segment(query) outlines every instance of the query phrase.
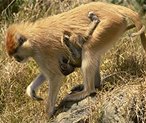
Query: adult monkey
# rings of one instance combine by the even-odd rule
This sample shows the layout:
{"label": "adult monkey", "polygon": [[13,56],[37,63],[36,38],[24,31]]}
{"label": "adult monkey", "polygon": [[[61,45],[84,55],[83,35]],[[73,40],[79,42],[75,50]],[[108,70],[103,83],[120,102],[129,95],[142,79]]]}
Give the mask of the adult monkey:
{"label": "adult monkey", "polygon": [[31,57],[36,61],[40,68],[41,74],[28,86],[27,90],[27,94],[33,98],[37,99],[34,95],[35,90],[41,85],[46,78],[49,84],[48,103],[47,109],[49,118],[53,114],[56,100],[58,92],[62,84],[62,80],[64,77],[59,68],[59,64],[58,60],[64,55],[67,59],[70,53],[62,46],[60,38],[65,30],[74,34],[82,34],[83,38],[86,31],[91,20],[87,16],[90,11],[95,12],[100,21],[93,34],[91,39],[83,45],[82,52],[82,60],[81,67],[83,76],[84,88],[82,91],[73,93],[66,96],[63,100],[70,101],[75,101],[80,100],[86,97],[95,92],[95,85],[96,87],[100,86],[100,78],[99,67],[100,57],[104,52],[108,50],[115,41],[117,39],[124,33],[127,26],[126,18],[131,19],[134,23],[139,33],[133,33],[133,35],[140,34],[141,39],[144,49],[146,49],[146,38],[144,32],[144,28],[139,17],[137,13],[125,7],[120,6],[116,5],[99,2],[94,2],[78,7],[67,12],[39,20],[34,23],[29,22],[16,24],[10,26],[7,31],[6,38],[6,48],[9,55],[12,56],[19,62],[23,61],[30,57]]}

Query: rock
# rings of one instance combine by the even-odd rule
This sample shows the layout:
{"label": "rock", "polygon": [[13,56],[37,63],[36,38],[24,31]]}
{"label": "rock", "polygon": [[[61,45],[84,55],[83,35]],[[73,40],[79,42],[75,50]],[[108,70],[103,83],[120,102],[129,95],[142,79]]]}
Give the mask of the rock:
{"label": "rock", "polygon": [[[85,123],[89,121],[89,117],[92,113],[91,109],[93,108],[94,110],[95,106],[94,108],[96,101],[93,101],[97,98],[95,97],[93,98],[89,97],[79,102],[72,105],[70,109],[68,109],[68,111],[60,113],[59,113],[56,117],[51,123]],[[69,105],[71,104],[66,104]],[[68,105],[67,107],[69,107]]]}
{"label": "rock", "polygon": [[127,85],[113,89],[111,92],[106,92],[102,93],[102,91],[97,94],[97,96],[93,97],[89,97],[81,101],[70,106],[70,104],[67,104],[67,109],[62,109],[63,112],[59,113],[51,122],[52,123],[90,123],[94,122],[101,123],[142,123],[146,122],[146,96],[146,84],[142,85]]}

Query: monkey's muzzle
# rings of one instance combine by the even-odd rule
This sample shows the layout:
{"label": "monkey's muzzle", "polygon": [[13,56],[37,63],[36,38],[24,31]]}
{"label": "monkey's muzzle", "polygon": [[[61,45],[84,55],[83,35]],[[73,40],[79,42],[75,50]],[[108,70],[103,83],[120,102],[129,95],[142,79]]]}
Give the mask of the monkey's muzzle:
{"label": "monkey's muzzle", "polygon": [[15,56],[14,57],[17,62],[21,62],[25,59],[24,58],[17,55]]}

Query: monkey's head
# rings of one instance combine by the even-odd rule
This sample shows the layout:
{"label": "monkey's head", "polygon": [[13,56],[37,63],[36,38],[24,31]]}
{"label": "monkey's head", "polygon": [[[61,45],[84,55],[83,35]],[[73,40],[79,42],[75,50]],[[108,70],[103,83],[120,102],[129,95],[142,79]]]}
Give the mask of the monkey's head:
{"label": "monkey's head", "polygon": [[20,32],[24,31],[19,29],[19,30],[14,26],[12,26],[8,28],[6,35],[6,42],[5,40],[6,44],[5,42],[7,52],[10,57],[14,57],[16,61],[21,62],[23,62],[27,60],[29,56],[30,58],[32,55],[32,50],[30,42],[25,35]]}

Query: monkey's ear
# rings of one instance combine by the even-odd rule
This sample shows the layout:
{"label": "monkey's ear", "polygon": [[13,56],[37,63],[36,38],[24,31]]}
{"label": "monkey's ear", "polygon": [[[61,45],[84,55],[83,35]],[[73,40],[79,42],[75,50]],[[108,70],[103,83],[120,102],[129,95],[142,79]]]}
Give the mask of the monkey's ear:
{"label": "monkey's ear", "polygon": [[16,34],[16,39],[20,47],[24,42],[28,39],[23,35],[21,34]]}

